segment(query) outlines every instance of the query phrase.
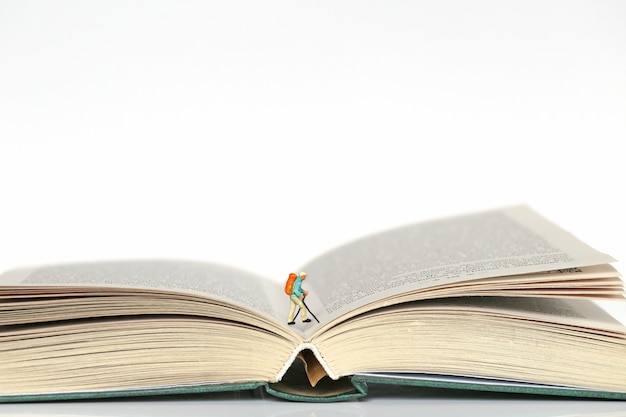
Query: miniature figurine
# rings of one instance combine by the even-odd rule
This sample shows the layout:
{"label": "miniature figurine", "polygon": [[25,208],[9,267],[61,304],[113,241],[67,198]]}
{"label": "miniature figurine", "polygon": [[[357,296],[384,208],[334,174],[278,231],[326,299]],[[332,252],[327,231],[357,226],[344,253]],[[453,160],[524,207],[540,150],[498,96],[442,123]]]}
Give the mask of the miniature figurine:
{"label": "miniature figurine", "polygon": [[302,283],[306,278],[307,276],[305,272],[301,272],[298,277],[294,272],[290,274],[286,284],[285,291],[290,297],[290,306],[288,318],[288,325],[295,325],[295,316],[297,316],[297,312],[295,312],[296,306],[298,306],[301,313],[302,322],[305,323],[311,322],[311,320],[307,318],[307,308],[303,300],[308,295],[308,291],[302,289]]}

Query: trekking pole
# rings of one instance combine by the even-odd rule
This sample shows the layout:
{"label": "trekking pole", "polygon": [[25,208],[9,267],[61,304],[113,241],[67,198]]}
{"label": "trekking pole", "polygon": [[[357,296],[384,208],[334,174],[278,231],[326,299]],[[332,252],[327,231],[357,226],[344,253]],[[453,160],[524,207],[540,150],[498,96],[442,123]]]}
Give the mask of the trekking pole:
{"label": "trekking pole", "polygon": [[[305,300],[301,300],[303,304],[307,310],[318,323],[320,323],[320,322],[317,318],[311,311],[307,305],[304,301]],[[296,316],[294,317],[297,317],[297,313]]]}

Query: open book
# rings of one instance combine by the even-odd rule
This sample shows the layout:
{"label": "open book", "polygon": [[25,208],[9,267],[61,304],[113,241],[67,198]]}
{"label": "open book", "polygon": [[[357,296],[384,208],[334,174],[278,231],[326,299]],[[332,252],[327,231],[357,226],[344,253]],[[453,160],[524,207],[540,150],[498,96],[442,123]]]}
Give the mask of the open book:
{"label": "open book", "polygon": [[365,237],[328,252],[293,272],[305,271],[308,278],[298,284],[309,292],[304,302],[308,323],[302,310],[288,326],[291,299],[280,283],[232,268],[206,263],[175,261],[125,261],[61,265],[10,271],[0,276],[0,401],[26,401],[203,392],[260,388],[283,398],[317,401],[345,399],[366,395],[368,382],[626,399],[626,328],[591,300],[623,298],[623,286],[611,257],[594,250],[528,208],[521,206],[416,224]]}

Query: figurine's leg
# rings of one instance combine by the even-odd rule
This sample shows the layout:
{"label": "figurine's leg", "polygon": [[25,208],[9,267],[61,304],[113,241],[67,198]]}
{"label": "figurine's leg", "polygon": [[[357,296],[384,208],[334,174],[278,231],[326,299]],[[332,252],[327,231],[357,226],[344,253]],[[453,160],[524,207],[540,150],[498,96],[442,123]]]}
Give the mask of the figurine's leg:
{"label": "figurine's leg", "polygon": [[301,317],[303,322],[308,322],[307,317],[307,309],[306,307],[300,298],[295,298],[295,302],[297,303],[301,310]]}
{"label": "figurine's leg", "polygon": [[288,317],[288,324],[294,324],[294,311],[295,313],[296,303],[294,302],[294,298],[296,297],[290,297],[290,307]]}

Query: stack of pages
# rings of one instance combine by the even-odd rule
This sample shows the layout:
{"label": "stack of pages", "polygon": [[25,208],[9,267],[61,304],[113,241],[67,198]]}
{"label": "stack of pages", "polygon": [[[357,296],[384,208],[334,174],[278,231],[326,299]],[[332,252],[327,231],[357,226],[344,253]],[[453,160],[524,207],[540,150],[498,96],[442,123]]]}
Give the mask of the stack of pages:
{"label": "stack of pages", "polygon": [[528,208],[520,206],[416,224],[372,235],[327,252],[294,272],[306,271],[307,277],[300,285],[309,292],[305,302],[310,322],[302,322],[301,312],[293,325],[287,325],[290,300],[281,283],[222,265],[186,261],[146,260],[69,264],[14,270],[0,276],[0,401],[31,401],[259,389],[284,398],[313,401],[331,401],[367,395],[367,384],[381,383],[589,397],[626,399],[626,328],[592,301],[624,298],[623,284],[609,256],[593,249]]}

